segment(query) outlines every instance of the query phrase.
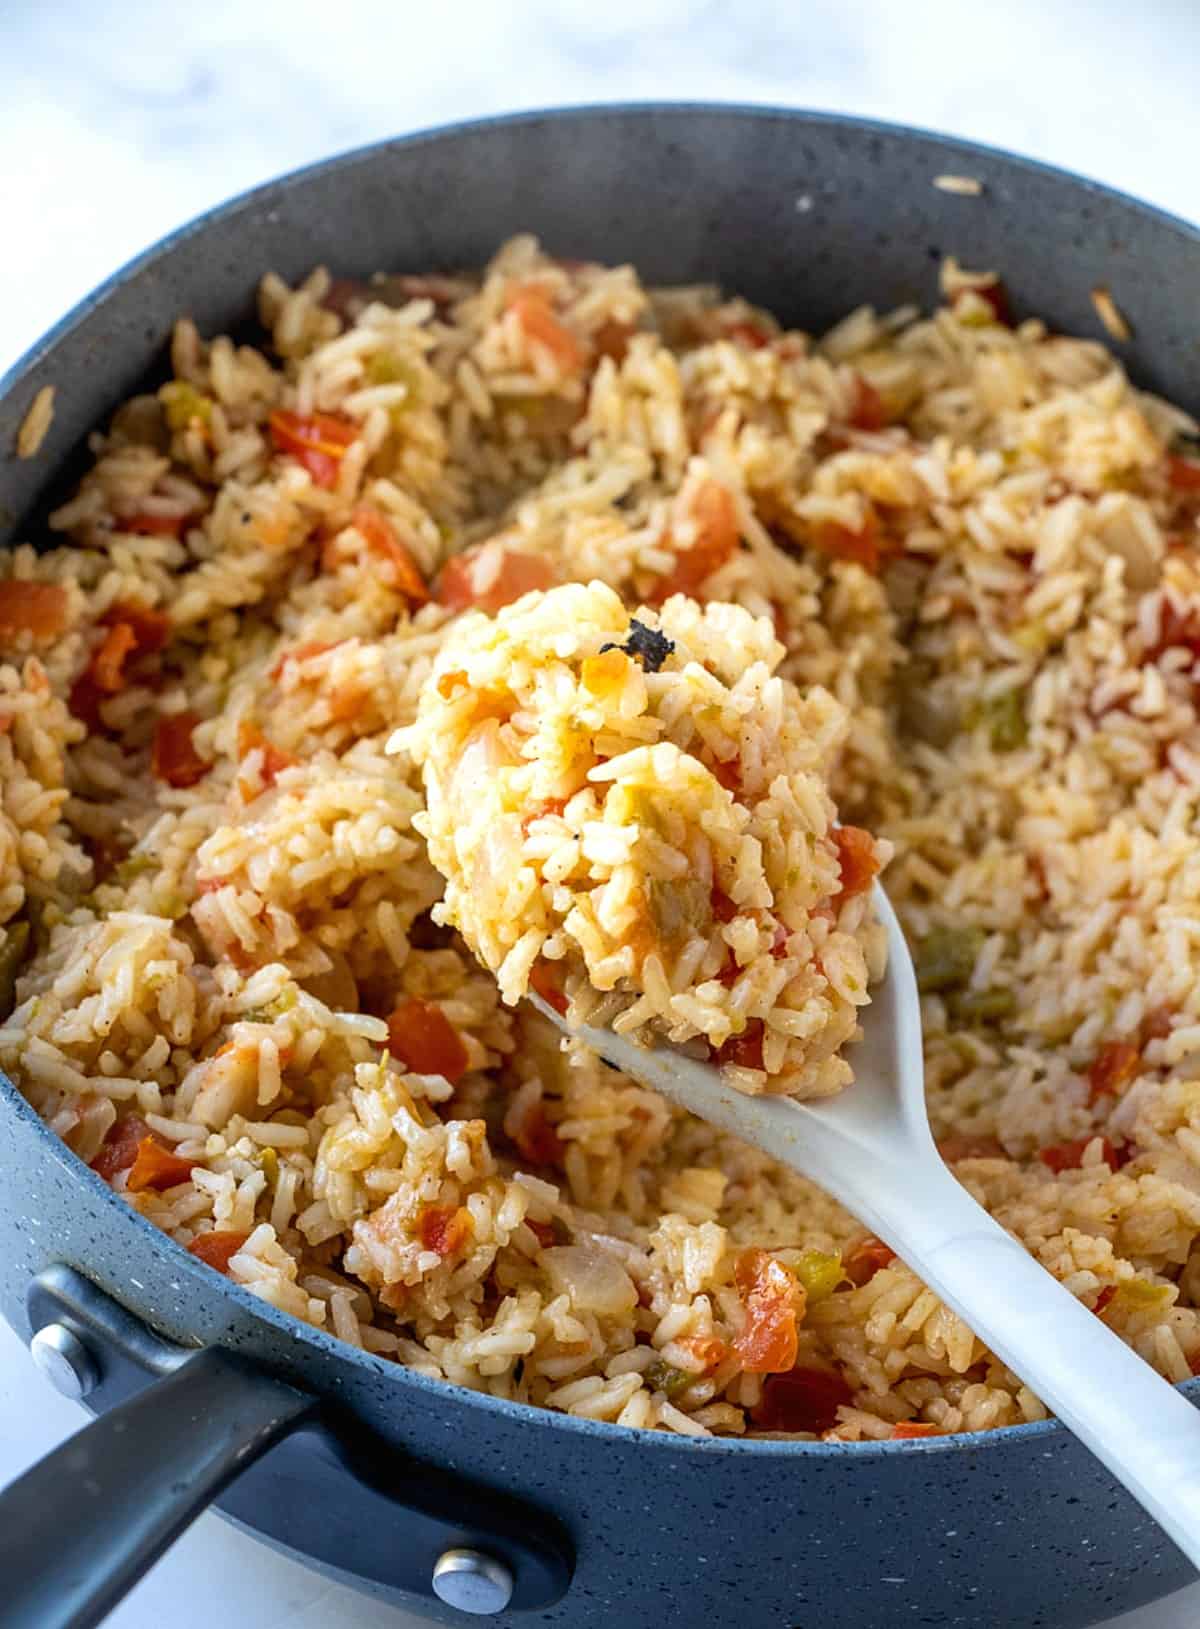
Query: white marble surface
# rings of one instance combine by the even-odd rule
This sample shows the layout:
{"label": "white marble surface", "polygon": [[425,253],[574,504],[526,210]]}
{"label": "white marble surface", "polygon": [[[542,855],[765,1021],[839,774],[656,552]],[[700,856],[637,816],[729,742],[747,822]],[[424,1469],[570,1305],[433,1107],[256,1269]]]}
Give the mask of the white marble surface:
{"label": "white marble surface", "polygon": [[[1200,172],[1194,141],[1200,11],[1190,0],[1024,0],[974,6],[955,0],[604,0],[599,4],[457,0],[453,7],[402,0],[206,0],[203,5],[165,5],[159,0],[0,0],[0,368],[117,265],[196,212],[271,175],[362,142],[460,117],[559,103],[671,97],[779,102],[897,119],[1003,145],[1091,174],[1193,218],[1200,218]],[[411,1621],[323,1582],[209,1517],[202,1520],[111,1617],[116,1629],[221,1629],[249,1606],[257,1629],[407,1629]],[[78,1426],[80,1411],[48,1392],[7,1330],[0,1332],[0,1483]],[[1200,1619],[1200,1585],[1121,1622],[1124,1629],[1183,1629]]]}

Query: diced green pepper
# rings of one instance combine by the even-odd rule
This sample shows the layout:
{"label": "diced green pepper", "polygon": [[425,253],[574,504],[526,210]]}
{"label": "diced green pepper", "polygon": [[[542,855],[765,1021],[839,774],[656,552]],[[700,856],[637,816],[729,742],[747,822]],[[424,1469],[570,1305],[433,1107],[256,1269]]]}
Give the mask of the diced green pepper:
{"label": "diced green pepper", "polygon": [[919,990],[924,993],[961,989],[969,980],[986,936],[982,929],[973,926],[937,928],[917,944],[914,954],[914,964]]}
{"label": "diced green pepper", "polygon": [[662,1392],[671,1401],[699,1376],[677,1369],[659,1360],[650,1365],[645,1372],[646,1383],[654,1390]]}
{"label": "diced green pepper", "polygon": [[184,381],[173,381],[161,387],[159,393],[169,428],[174,431],[185,431],[197,418],[205,426],[210,422],[214,405],[212,399],[198,391],[190,384]]}
{"label": "diced green pepper", "polygon": [[952,1015],[961,1021],[984,1021],[1011,1016],[1016,1008],[1016,995],[1011,989],[997,987],[987,990],[973,991],[965,990],[954,995],[950,1002]]}
{"label": "diced green pepper", "polygon": [[847,1281],[840,1253],[825,1254],[814,1249],[806,1249],[794,1265],[794,1271],[805,1291],[809,1302],[819,1301],[834,1293],[842,1282]]}
{"label": "diced green pepper", "polygon": [[7,1017],[14,1007],[16,979],[27,952],[31,935],[30,924],[24,921],[9,923],[5,931],[4,943],[0,948],[0,1017]]}
{"label": "diced green pepper", "polygon": [[998,751],[1011,751],[1023,745],[1029,735],[1022,693],[1015,688],[995,695],[982,703],[978,711],[979,720],[987,725],[992,747]]}

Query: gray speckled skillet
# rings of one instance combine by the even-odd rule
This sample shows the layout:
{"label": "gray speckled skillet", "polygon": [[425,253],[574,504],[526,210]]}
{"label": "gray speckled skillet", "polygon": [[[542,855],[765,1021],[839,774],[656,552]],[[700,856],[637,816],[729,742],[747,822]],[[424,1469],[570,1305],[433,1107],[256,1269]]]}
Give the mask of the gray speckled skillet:
{"label": "gray speckled skillet", "polygon": [[[478,1553],[440,1569],[446,1595],[496,1608],[494,1623],[659,1629],[737,1622],[742,1628],[1089,1625],[1182,1586],[1191,1571],[1153,1523],[1064,1430],[1052,1423],[948,1439],[870,1446],[695,1440],[647,1434],[541,1413],[420,1378],[290,1320],[202,1266],[128,1210],[43,1127],[0,1076],[0,1306],[23,1338],[40,1329],[42,1354],[99,1414],[67,1467],[59,1458],[0,1497],[0,1625],[32,1629],[91,1623],[209,1499],[269,1541],[446,1623],[467,1620],[434,1596],[433,1571],[451,1548]],[[1084,180],[964,143],[864,121],[774,110],[671,106],[591,109],[469,124],[380,145],[295,174],[205,216],[124,269],[45,337],[0,384],[0,545],[38,532],[38,516],[90,427],[158,365],[175,314],[188,310],[210,332],[247,318],[262,269],[297,277],[319,260],[346,274],[478,264],[514,229],[531,229],[562,254],[634,261],[648,280],[716,279],[802,325],[820,328],[857,303],[931,302],[942,253],[1002,269],[1016,305],[1065,330],[1103,337],[1089,295],[1106,283],[1136,330],[1126,358],[1138,380],[1195,408],[1199,333],[1194,317],[1200,241],[1192,227]],[[24,464],[11,456],[17,428],[38,388],[58,387],[57,416],[40,458]],[[948,195],[931,184],[946,171],[980,178],[983,197]]]}

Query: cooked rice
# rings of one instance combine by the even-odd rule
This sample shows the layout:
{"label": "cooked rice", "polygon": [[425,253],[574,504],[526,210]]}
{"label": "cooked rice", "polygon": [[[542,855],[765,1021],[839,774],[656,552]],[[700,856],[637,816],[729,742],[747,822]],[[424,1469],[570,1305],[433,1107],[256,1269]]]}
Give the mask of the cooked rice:
{"label": "cooked rice", "polygon": [[[52,1127],[146,1217],[261,1298],[387,1358],[468,1387],[618,1423],[690,1433],[830,1433],[851,1440],[1009,1424],[1041,1416],[1040,1402],[909,1272],[820,1191],[558,1040],[526,1005],[512,1011],[457,937],[432,919],[444,887],[424,848],[419,768],[385,747],[458,632],[455,613],[559,582],[605,583],[631,611],[679,588],[706,608],[680,617],[773,618],[784,680],[826,690],[851,721],[830,782],[839,813],[896,845],[888,879],[923,981],[929,1112],[958,1175],[1051,1272],[1172,1380],[1200,1363],[1200,875],[1193,836],[1200,802],[1200,468],[1185,455],[1192,422],[1135,389],[1102,346],[1002,321],[996,277],[944,267],[945,307],[928,316],[858,310],[817,343],[708,288],[644,290],[632,269],[556,263],[525,237],[507,245],[482,277],[263,283],[260,351],[177,325],[169,384],[124,406],[93,440],[94,467],[54,519],[57,547],[11,551],[0,584],[0,974],[0,1060]],[[736,522],[729,549],[699,549],[691,500],[707,481],[727,494]]]}
{"label": "cooked rice", "polygon": [[[805,694],[772,673],[785,653],[769,620],[719,602],[702,607],[679,594],[632,617],[615,590],[597,582],[530,592],[495,617],[467,614],[449,635],[422,690],[416,725],[397,731],[388,749],[408,753],[422,768],[427,811],[414,820],[448,886],[434,918],[453,926],[496,977],[504,1001],[515,1005],[538,978],[572,1021],[607,1024],[641,1042],[707,1043],[735,1086],[812,1097],[837,1091],[853,1077],[840,1050],[858,1034],[857,1012],[884,966],[884,937],[864,894],[881,859],[864,833],[838,831],[824,777],[847,731],[846,711],[820,686]],[[856,871],[838,844],[862,843]]]}
{"label": "cooked rice", "polygon": [[18,430],[16,448],[18,458],[25,460],[33,458],[38,453],[53,423],[55,390],[54,386],[43,386],[36,394]]}

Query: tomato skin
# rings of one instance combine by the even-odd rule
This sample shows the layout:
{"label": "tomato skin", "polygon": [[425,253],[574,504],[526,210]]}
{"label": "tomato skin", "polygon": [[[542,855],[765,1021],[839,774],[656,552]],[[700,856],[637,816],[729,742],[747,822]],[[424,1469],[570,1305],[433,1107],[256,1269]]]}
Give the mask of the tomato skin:
{"label": "tomato skin", "polygon": [[561,372],[567,374],[577,373],[583,366],[587,356],[583,345],[554,312],[545,290],[534,284],[515,288],[509,292],[506,302],[507,309],[512,313],[527,338],[547,351]]}
{"label": "tomato skin", "polygon": [[444,1257],[454,1254],[462,1248],[473,1234],[474,1226],[470,1211],[463,1207],[428,1205],[421,1210],[418,1227],[422,1247]]}
{"label": "tomato skin", "polygon": [[798,1350],[798,1325],[804,1314],[806,1297],[794,1274],[763,1250],[751,1249],[742,1253],[735,1264],[735,1283],[746,1313],[745,1325],[732,1344],[745,1372],[775,1374],[789,1372],[795,1363]]}
{"label": "tomato skin", "polygon": [[389,1049],[409,1072],[425,1075],[441,1075],[451,1084],[457,1083],[468,1070],[468,1054],[464,1043],[439,1006],[410,996],[399,1003],[387,1019]]}
{"label": "tomato skin", "polygon": [[152,769],[156,778],[177,789],[188,788],[198,783],[212,768],[211,762],[201,758],[193,743],[193,731],[201,721],[195,712],[184,711],[159,718],[156,727],[152,751]]}
{"label": "tomato skin", "polygon": [[135,1158],[129,1170],[126,1187],[130,1193],[151,1189],[162,1191],[178,1185],[190,1179],[195,1162],[181,1159],[156,1140],[151,1134],[142,1139],[138,1145]]}
{"label": "tomato skin", "polygon": [[541,958],[534,965],[530,972],[529,983],[534,992],[550,1007],[561,1015],[565,1015],[569,1004],[562,987],[560,965]]}
{"label": "tomato skin", "polygon": [[657,581],[648,602],[658,605],[677,592],[694,597],[703,583],[731,558],[738,546],[739,532],[733,499],[726,487],[711,479],[703,482],[693,494],[688,505],[688,515],[695,527],[695,539],[689,547],[678,550],[672,570]]}
{"label": "tomato skin", "polygon": [[857,1288],[870,1281],[876,1273],[896,1259],[895,1252],[882,1241],[872,1235],[868,1235],[846,1256],[844,1264],[845,1274]]}
{"label": "tomato skin", "polygon": [[1169,453],[1166,458],[1167,479],[1170,487],[1175,491],[1194,493],[1200,492],[1200,461],[1180,457]]}
{"label": "tomato skin", "polygon": [[57,637],[66,628],[68,600],[66,590],[58,584],[26,581],[12,578],[0,582],[0,636],[29,632],[41,641]]}
{"label": "tomato skin", "polygon": [[352,524],[367,544],[370,551],[381,560],[393,586],[408,600],[414,610],[429,602],[429,591],[412,554],[397,535],[394,525],[381,511],[368,504],[360,504],[352,511]]}
{"label": "tomato skin", "polygon": [[854,897],[869,888],[880,869],[873,839],[865,830],[852,826],[838,826],[833,828],[830,834],[837,850],[841,876],[841,896],[847,898]]}
{"label": "tomato skin", "polygon": [[330,490],[336,485],[341,461],[350,445],[358,438],[359,427],[352,421],[330,414],[318,413],[305,417],[290,411],[278,409],[269,414],[268,427],[271,440],[276,449],[293,457],[307,470],[317,485]]}
{"label": "tomato skin", "polygon": [[[1074,1140],[1042,1148],[1038,1152],[1038,1159],[1056,1174],[1069,1170],[1081,1168],[1084,1154],[1090,1143],[1096,1139],[1093,1133]],[[1119,1152],[1107,1137],[1100,1138],[1102,1160],[1115,1172],[1123,1162]]]}
{"label": "tomato skin", "polygon": [[1090,1067],[1088,1074],[1090,1103],[1095,1103],[1100,1097],[1117,1095],[1121,1089],[1136,1077],[1141,1065],[1141,1055],[1138,1048],[1127,1042],[1115,1041],[1103,1046]]}
{"label": "tomato skin", "polygon": [[240,1232],[214,1230],[197,1236],[187,1246],[188,1252],[218,1272],[228,1275],[231,1258],[243,1248],[250,1235]]}
{"label": "tomato skin", "polygon": [[764,1383],[762,1399],[751,1412],[752,1422],[762,1430],[821,1433],[837,1425],[838,1407],[853,1403],[853,1392],[841,1374],[813,1367],[803,1367],[770,1376]]}
{"label": "tomato skin", "polygon": [[129,1114],[120,1117],[110,1129],[99,1152],[91,1163],[91,1168],[106,1181],[110,1182],[117,1174],[128,1169],[134,1164],[141,1141],[151,1135],[149,1127],[140,1116]]}
{"label": "tomato skin", "polygon": [[713,1055],[713,1059],[719,1066],[728,1065],[760,1070],[764,1068],[763,1046],[764,1036],[763,1020],[755,1018],[748,1021],[745,1029],[739,1034],[730,1036]]}
{"label": "tomato skin", "polygon": [[[529,591],[552,587],[556,579],[550,563],[541,557],[499,544],[494,541],[451,557],[442,568],[436,587],[436,600],[448,609],[458,611],[473,608],[494,614]],[[493,550],[498,550],[502,556],[496,566]]]}
{"label": "tomato skin", "polygon": [[885,427],[889,421],[887,412],[882,396],[861,374],[855,374],[855,393],[849,423],[855,428],[867,431],[877,431]]}

